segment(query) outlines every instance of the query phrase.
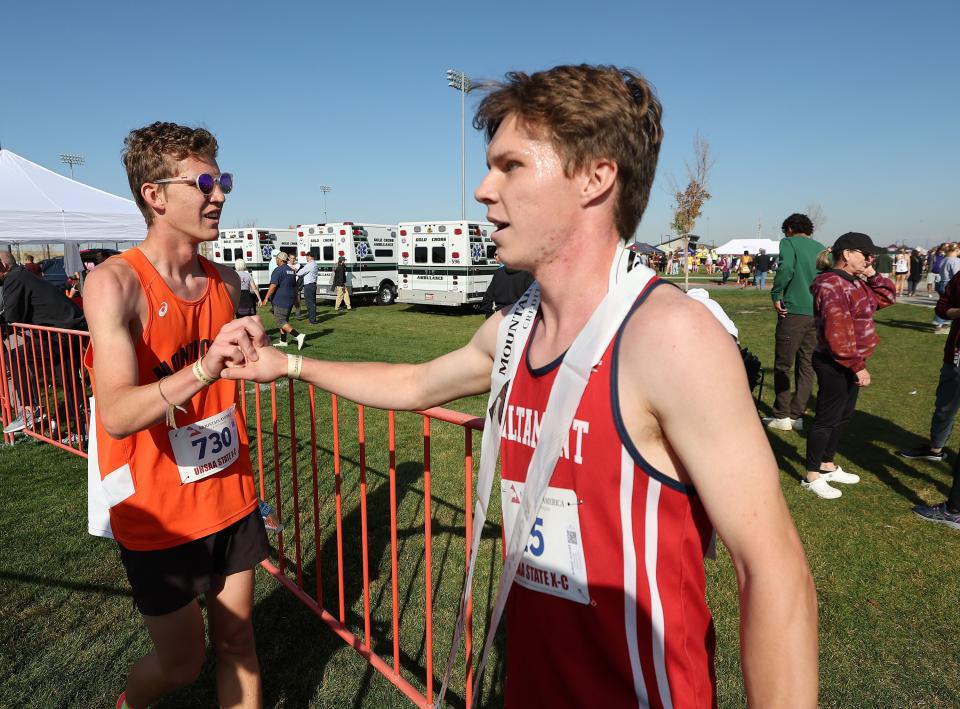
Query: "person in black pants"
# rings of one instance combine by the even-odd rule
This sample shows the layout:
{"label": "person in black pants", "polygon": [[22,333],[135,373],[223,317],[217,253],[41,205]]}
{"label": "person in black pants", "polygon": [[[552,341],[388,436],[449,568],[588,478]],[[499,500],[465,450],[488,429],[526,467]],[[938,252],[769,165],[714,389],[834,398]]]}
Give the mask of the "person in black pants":
{"label": "person in black pants", "polygon": [[916,296],[917,285],[923,276],[923,270],[924,260],[920,253],[914,248],[910,254],[909,261],[908,296]]}
{"label": "person in black pants", "polygon": [[923,520],[943,524],[954,529],[960,530],[960,456],[956,456],[953,465],[953,480],[951,490],[947,499],[940,503],[932,505],[917,504],[913,509],[914,513]]}
{"label": "person in black pants", "polygon": [[842,470],[834,461],[842,429],[854,412],[860,387],[870,386],[871,378],[865,364],[879,343],[873,318],[875,311],[895,303],[895,285],[890,279],[875,272],[870,258],[879,252],[867,235],[853,232],[841,236],[829,251],[824,250],[817,261],[818,275],[813,283],[814,309],[818,344],[813,356],[813,367],[819,383],[815,416],[807,437],[806,478],[801,485],[825,500],[842,496],[841,490],[829,486],[830,482],[854,484],[860,481],[859,476]]}
{"label": "person in black pants", "polygon": [[[960,405],[960,273],[951,279],[936,305],[937,316],[952,322],[945,348],[931,424],[930,443],[913,449],[897,450],[898,454],[906,458],[942,461],[947,457],[944,448],[953,427],[954,419]],[[944,524],[960,531],[960,456],[956,456],[953,467],[953,481],[950,495],[945,501],[932,505],[917,504],[912,510],[923,520]]]}

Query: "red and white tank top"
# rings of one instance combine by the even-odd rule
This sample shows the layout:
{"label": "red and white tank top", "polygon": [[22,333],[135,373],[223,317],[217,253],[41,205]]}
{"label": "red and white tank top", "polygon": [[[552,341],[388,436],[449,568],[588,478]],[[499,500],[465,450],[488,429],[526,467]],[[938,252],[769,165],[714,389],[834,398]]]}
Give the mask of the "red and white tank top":
{"label": "red and white tank top", "polygon": [[[506,707],[710,707],[715,705],[714,630],[705,598],[704,557],[713,529],[694,490],[649,466],[628,435],[620,414],[617,387],[621,328],[591,374],[508,599]],[[538,370],[531,369],[525,351],[507,406],[501,441],[504,518],[511,516],[512,484],[522,483],[539,436],[539,427],[562,358]],[[656,282],[639,297],[631,313],[641,304]]]}
{"label": "red and white tank top", "polygon": [[[155,550],[176,546],[217,532],[250,513],[257,503],[247,437],[235,381],[220,380],[198,392],[185,406],[187,413],[176,413],[179,428],[237,407],[235,417],[238,446],[231,449],[237,458],[220,472],[186,484],[181,477],[166,424],[162,422],[119,440],[110,436],[101,423],[99,406],[96,410],[97,455],[101,478],[106,486],[123,490],[122,499],[110,508],[110,522],[114,536],[126,549]],[[134,248],[119,255],[135,270],[147,301],[148,317],[142,336],[134,340],[139,385],[146,385],[191,365],[205,352],[223,325],[235,318],[233,304],[221,275],[208,260],[198,257],[209,281],[204,294],[192,302],[177,298],[140,249]],[[96,383],[93,372],[93,345],[84,354],[96,397]]]}

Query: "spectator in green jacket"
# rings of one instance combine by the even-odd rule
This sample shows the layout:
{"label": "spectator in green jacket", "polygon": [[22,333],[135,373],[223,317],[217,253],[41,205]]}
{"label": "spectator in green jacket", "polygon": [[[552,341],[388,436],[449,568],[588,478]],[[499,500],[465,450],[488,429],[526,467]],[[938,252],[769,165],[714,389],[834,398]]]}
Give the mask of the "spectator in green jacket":
{"label": "spectator in green jacket", "polygon": [[876,272],[892,280],[894,279],[894,264],[893,259],[885,249],[875,257],[874,267]]}
{"label": "spectator in green jacket", "polygon": [[[826,247],[810,237],[815,228],[807,215],[795,213],[783,221],[782,230],[784,237],[780,242],[779,266],[771,293],[778,319],[775,338],[775,371],[774,380],[775,400],[771,417],[763,418],[768,427],[780,430],[802,430],[802,418],[812,391],[815,375],[812,364],[813,353],[817,343],[816,328],[813,313],[813,297],[810,289],[817,272],[816,263],[818,254]],[[791,387],[791,372],[794,372],[795,388]]]}

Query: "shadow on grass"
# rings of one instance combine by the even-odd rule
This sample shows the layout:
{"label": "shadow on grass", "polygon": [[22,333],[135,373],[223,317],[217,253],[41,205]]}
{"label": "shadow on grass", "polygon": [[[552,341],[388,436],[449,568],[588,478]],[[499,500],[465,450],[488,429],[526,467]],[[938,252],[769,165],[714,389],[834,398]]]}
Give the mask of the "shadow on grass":
{"label": "shadow on grass", "polygon": [[339,311],[331,309],[325,313],[321,314],[319,310],[314,324],[321,324],[327,321],[345,316],[347,311]]}
{"label": "shadow on grass", "polygon": [[914,463],[897,455],[895,451],[918,437],[915,433],[908,431],[888,420],[872,414],[858,411],[854,415],[847,433],[854,432],[860,444],[852,455],[844,453],[853,463],[868,473],[872,473],[892,491],[913,505],[927,503],[902,482],[906,478],[929,484],[945,497],[949,492],[949,486],[943,481],[916,467]]}
{"label": "shadow on grass", "polygon": [[925,322],[919,322],[911,320],[887,319],[882,320],[878,320],[877,323],[894,328],[914,330],[933,334],[934,332],[932,324]]}
{"label": "shadow on grass", "polygon": [[476,309],[471,305],[449,306],[437,305],[407,304],[401,311],[433,315],[441,315],[449,317],[456,317],[482,314]]}
{"label": "shadow on grass", "polygon": [[[907,478],[930,485],[944,496],[949,494],[949,486],[943,481],[916,467],[908,460],[897,455],[895,451],[918,438],[915,433],[906,430],[889,420],[864,411],[857,410],[841,434],[837,455],[846,458],[857,471],[874,476],[891,490],[911,504],[927,504],[903,481]],[[806,430],[783,436],[770,434],[768,439],[781,469],[799,482],[805,477]],[[807,417],[804,425],[809,426],[813,417]]]}
{"label": "shadow on grass", "polygon": [[37,585],[49,588],[59,588],[82,593],[95,593],[107,595],[132,597],[131,589],[77,581],[72,581],[60,578],[30,574],[24,574],[0,570],[0,580],[10,581],[18,584]]}

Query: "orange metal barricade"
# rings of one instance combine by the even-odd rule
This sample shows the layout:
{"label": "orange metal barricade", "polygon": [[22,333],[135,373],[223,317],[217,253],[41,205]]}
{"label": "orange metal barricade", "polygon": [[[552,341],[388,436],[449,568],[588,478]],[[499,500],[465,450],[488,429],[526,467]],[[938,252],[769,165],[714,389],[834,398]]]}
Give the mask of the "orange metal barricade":
{"label": "orange metal barricade", "polygon": [[[85,444],[89,423],[89,409],[87,402],[89,391],[88,378],[82,364],[82,355],[89,341],[89,332],[33,325],[11,324],[0,349],[0,420],[5,428],[20,416],[24,417],[24,434],[86,458]],[[13,433],[4,435],[4,442],[13,443]]]}
{"label": "orange metal barricade", "polygon": [[[388,639],[373,637],[369,538],[367,413],[372,410],[356,405],[357,436],[348,445],[356,444],[362,566],[362,630],[351,630],[347,615],[344,557],[345,482],[342,463],[343,405],[335,395],[329,395],[329,429],[323,429],[316,388],[288,381],[269,385],[269,400],[262,397],[262,385],[240,382],[241,407],[250,441],[252,461],[260,496],[274,507],[274,520],[284,521],[284,500],[291,500],[291,525],[275,533],[276,560],[267,559],[260,565],[417,706],[430,707],[434,700],[434,607],[432,496],[432,423],[437,422],[458,427],[463,431],[463,499],[465,563],[462,572],[466,575],[472,535],[473,431],[483,429],[482,419],[444,408],[402,414],[422,418],[423,548],[424,575],[423,635],[409,642],[422,640],[425,662],[413,679],[424,684],[422,692],[401,671],[400,555],[398,544],[397,444],[397,415],[386,411],[386,430],[389,506],[390,629],[392,657],[384,659],[373,648]],[[13,325],[0,350],[0,419],[5,427],[23,411],[32,414],[22,433],[85,458],[86,437],[89,426],[89,380],[80,362],[90,336],[85,332],[30,325]],[[337,571],[334,611],[327,610],[321,568],[321,486],[331,473],[335,511]],[[465,635],[465,705],[472,705],[472,595],[468,593]],[[315,553],[313,589],[305,589],[303,532],[310,532]],[[313,523],[302,530],[301,473],[309,464],[309,513]],[[318,453],[324,432],[330,431],[331,467],[326,471]],[[298,454],[298,431],[309,431],[309,456]],[[298,420],[297,400],[305,394],[308,421]],[[289,441],[289,459],[282,462],[281,437]],[[282,416],[278,390],[286,394],[286,416]],[[14,434],[6,434],[3,441],[13,443]],[[288,561],[286,552],[292,546],[294,557]]]}
{"label": "orange metal barricade", "polygon": [[[424,673],[416,678],[423,682],[423,692],[401,673],[401,646],[399,588],[396,413],[387,411],[388,479],[390,520],[390,578],[392,658],[381,657],[373,649],[371,606],[371,575],[367,489],[367,411],[364,406],[356,406],[357,435],[356,439],[360,532],[359,539],[345,540],[344,522],[345,502],[343,460],[343,403],[330,394],[330,411],[332,493],[336,526],[335,535],[337,559],[337,598],[332,609],[325,607],[321,574],[318,475],[323,475],[317,452],[320,447],[318,413],[315,387],[306,387],[310,415],[309,444],[313,517],[312,530],[315,547],[315,588],[309,591],[304,584],[299,473],[296,409],[294,402],[302,388],[290,382],[270,385],[270,411],[262,411],[255,403],[248,415],[247,428],[252,432],[249,417],[269,419],[272,437],[250,442],[258,447],[258,461],[263,459],[262,445],[268,444],[272,452],[274,482],[271,502],[278,520],[283,519],[282,503],[292,499],[292,530],[288,527],[276,534],[276,561],[265,561],[261,565],[382,675],[417,706],[430,707],[434,701],[434,664],[433,591],[436,580],[433,575],[432,482],[432,424],[439,421],[463,429],[464,550],[467,564],[470,552],[473,472],[473,431],[483,429],[482,419],[440,407],[411,413],[422,418],[424,603],[423,610]],[[362,626],[355,631],[349,627],[345,598],[344,545],[359,541],[361,550]],[[465,672],[464,701],[468,707],[472,700],[472,594],[468,594],[465,634]],[[286,392],[289,422],[285,432],[289,437],[290,461],[288,477],[281,466],[278,388]],[[290,568],[284,549],[289,546],[291,533],[293,537],[295,568]],[[261,466],[261,489],[266,487]]]}

